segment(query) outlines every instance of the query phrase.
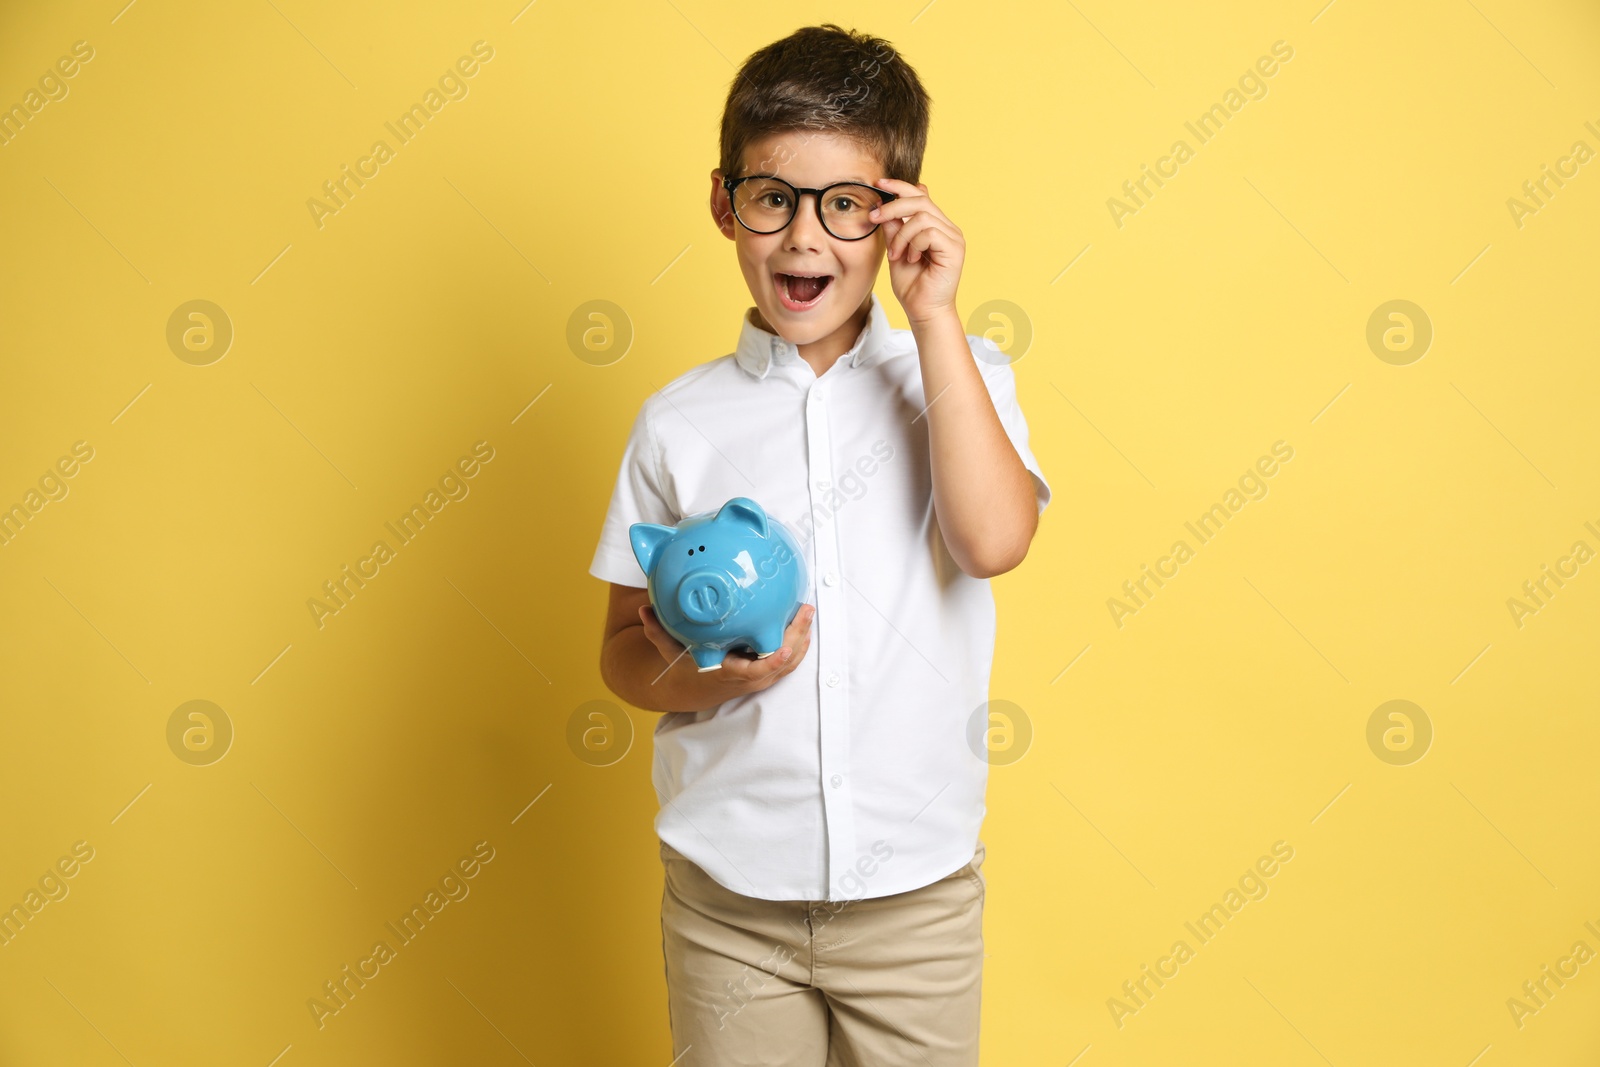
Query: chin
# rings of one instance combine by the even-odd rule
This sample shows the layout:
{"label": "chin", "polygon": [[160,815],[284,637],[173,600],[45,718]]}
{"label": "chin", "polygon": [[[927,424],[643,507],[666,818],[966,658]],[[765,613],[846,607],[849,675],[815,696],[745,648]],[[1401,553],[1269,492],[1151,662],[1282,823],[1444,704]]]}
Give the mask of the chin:
{"label": "chin", "polygon": [[791,344],[802,345],[814,343],[831,335],[847,322],[853,312],[844,315],[830,314],[825,317],[806,316],[803,321],[798,321],[781,306],[769,312],[764,309],[763,314],[781,338]]}

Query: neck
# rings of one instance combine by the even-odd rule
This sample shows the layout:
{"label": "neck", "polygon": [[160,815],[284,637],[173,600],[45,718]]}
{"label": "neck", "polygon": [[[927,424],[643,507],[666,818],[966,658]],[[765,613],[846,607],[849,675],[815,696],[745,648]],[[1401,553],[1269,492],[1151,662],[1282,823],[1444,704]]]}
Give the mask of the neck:
{"label": "neck", "polygon": [[[797,345],[798,354],[812,369],[815,376],[820,377],[852,346],[865,328],[869,320],[872,296],[870,291],[861,307],[843,324],[831,334],[812,342]],[[771,333],[778,334],[765,320],[758,308],[754,313],[755,324]]]}

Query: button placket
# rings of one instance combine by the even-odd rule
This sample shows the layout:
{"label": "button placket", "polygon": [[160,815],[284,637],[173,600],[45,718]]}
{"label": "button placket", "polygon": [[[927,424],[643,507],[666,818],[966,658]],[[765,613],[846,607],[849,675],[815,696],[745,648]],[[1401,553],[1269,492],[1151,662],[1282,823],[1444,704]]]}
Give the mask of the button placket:
{"label": "button placket", "polygon": [[[848,686],[843,685],[848,638],[843,590],[839,587],[840,555],[836,523],[824,522],[813,526],[812,565],[823,580],[815,586],[818,619],[812,647],[817,659],[821,776],[830,786],[823,791],[825,833],[827,837],[827,886],[836,885],[855,860],[855,828],[846,772],[850,763]],[[810,499],[813,515],[827,514],[827,494],[833,483],[831,440],[826,417],[826,397],[819,382],[814,382],[808,391],[806,408]]]}

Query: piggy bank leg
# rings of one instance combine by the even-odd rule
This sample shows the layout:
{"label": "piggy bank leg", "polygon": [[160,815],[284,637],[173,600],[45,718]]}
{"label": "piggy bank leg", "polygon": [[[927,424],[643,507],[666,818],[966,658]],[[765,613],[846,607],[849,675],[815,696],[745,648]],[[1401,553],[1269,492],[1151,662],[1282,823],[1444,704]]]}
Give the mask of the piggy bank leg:
{"label": "piggy bank leg", "polygon": [[694,648],[689,651],[699,672],[704,672],[721,669],[726,650],[714,648]]}
{"label": "piggy bank leg", "polygon": [[774,654],[782,648],[784,631],[782,627],[775,626],[769,630],[756,635],[753,640],[753,649],[757,657],[763,659]]}

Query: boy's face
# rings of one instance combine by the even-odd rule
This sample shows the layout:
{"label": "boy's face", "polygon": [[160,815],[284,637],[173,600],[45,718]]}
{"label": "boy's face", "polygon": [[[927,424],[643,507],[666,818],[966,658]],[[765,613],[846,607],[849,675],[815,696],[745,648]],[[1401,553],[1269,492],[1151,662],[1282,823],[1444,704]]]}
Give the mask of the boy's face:
{"label": "boy's face", "polygon": [[[812,194],[802,194],[793,219],[784,229],[768,234],[753,233],[735,220],[727,190],[722,187],[724,172],[719,168],[712,172],[711,211],[723,234],[734,241],[739,264],[766,328],[796,346],[810,344],[841,333],[846,347],[855,340],[886,249],[883,228],[854,241],[836,238],[820,224]],[[840,181],[857,181],[872,186],[886,175],[880,163],[855,141],[832,132],[792,131],[769,135],[746,146],[741,174],[773,174],[798,187],[821,189]],[[830,280],[812,305],[799,310],[786,302],[787,293],[779,274],[826,275]]]}

